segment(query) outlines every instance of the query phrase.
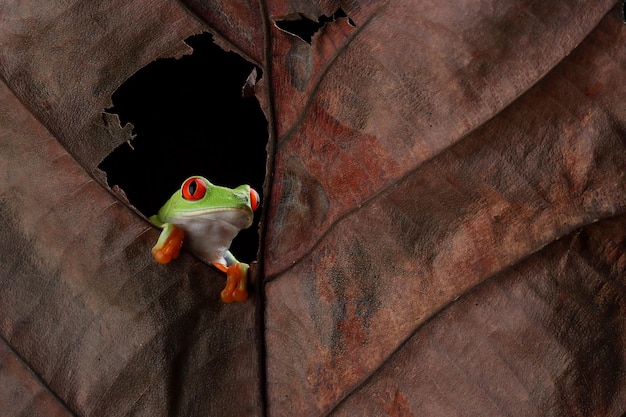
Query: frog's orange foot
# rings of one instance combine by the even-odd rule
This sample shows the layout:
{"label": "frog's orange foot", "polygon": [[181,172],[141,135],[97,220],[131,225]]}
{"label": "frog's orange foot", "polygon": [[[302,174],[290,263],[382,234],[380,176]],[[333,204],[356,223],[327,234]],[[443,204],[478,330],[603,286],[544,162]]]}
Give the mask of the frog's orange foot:
{"label": "frog's orange foot", "polygon": [[172,231],[164,242],[158,241],[156,245],[152,249],[152,254],[156,261],[162,264],[167,264],[173,259],[175,259],[179,256],[183,241],[184,234],[182,229],[174,226]]}
{"label": "frog's orange foot", "polygon": [[227,275],[227,280],[225,288],[221,293],[221,298],[223,302],[228,303],[235,301],[238,302],[243,302],[248,298],[247,285],[248,264],[242,263],[237,263],[228,267],[218,266],[218,268],[225,271]]}

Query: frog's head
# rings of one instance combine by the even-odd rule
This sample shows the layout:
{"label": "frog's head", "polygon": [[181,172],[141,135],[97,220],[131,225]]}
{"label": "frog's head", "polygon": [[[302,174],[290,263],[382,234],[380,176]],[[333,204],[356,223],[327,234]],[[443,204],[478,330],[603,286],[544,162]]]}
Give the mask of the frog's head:
{"label": "frog's head", "polygon": [[180,188],[158,212],[158,217],[164,222],[183,222],[209,220],[220,220],[230,223],[239,229],[247,228],[252,224],[253,213],[259,206],[259,194],[248,185],[242,185],[233,189],[214,185],[203,177],[195,176],[187,179]]}

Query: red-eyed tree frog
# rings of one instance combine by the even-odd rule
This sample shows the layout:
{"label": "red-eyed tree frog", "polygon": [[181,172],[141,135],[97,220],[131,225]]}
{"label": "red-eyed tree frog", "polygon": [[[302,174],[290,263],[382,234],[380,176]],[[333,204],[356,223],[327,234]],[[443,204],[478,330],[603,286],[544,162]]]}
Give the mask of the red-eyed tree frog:
{"label": "red-eyed tree frog", "polygon": [[248,298],[247,285],[247,277],[249,265],[238,261],[229,250],[232,241],[239,231],[249,227],[253,220],[253,213],[259,206],[259,194],[247,184],[233,189],[213,185],[205,177],[195,176],[185,180],[181,187],[150,220],[157,226],[163,229],[152,253],[157,262],[165,264],[178,257],[184,239],[186,247],[194,253],[212,264],[227,275],[226,285],[220,296],[223,302],[244,301]]}

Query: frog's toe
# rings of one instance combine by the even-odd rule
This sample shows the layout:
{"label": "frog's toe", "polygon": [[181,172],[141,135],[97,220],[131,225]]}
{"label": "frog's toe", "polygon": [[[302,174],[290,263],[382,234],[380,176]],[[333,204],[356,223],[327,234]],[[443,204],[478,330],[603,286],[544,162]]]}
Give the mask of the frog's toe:
{"label": "frog's toe", "polygon": [[178,243],[174,242],[169,242],[165,245],[159,248],[155,247],[152,250],[152,254],[156,261],[162,264],[166,264],[175,259],[179,256],[182,243],[182,241]]}
{"label": "frog's toe", "polygon": [[229,303],[234,301],[239,302],[243,302],[248,298],[247,283],[247,279],[248,265],[244,263],[238,263],[228,267],[227,272],[227,280],[225,288],[221,293],[221,298],[223,302]]}
{"label": "frog's toe", "polygon": [[168,255],[164,248],[156,248],[156,247],[152,249],[152,254],[154,258],[158,263],[162,264],[166,264],[170,262],[172,258],[172,257]]}
{"label": "frog's toe", "polygon": [[237,302],[242,302],[247,300],[248,296],[248,292],[246,288],[246,280],[242,280],[236,287],[233,291],[232,294],[233,300]]}
{"label": "frog's toe", "polygon": [[184,234],[182,229],[174,227],[170,235],[163,241],[160,240],[152,249],[152,254],[156,261],[162,264],[166,264],[179,256],[183,241]]}

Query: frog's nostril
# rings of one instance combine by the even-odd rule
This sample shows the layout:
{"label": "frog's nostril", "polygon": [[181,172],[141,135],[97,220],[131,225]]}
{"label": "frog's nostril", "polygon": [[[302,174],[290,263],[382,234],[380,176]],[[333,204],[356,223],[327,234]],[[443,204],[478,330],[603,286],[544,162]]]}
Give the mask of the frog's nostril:
{"label": "frog's nostril", "polygon": [[250,204],[253,211],[256,211],[260,204],[260,199],[259,195],[254,189],[250,188]]}

